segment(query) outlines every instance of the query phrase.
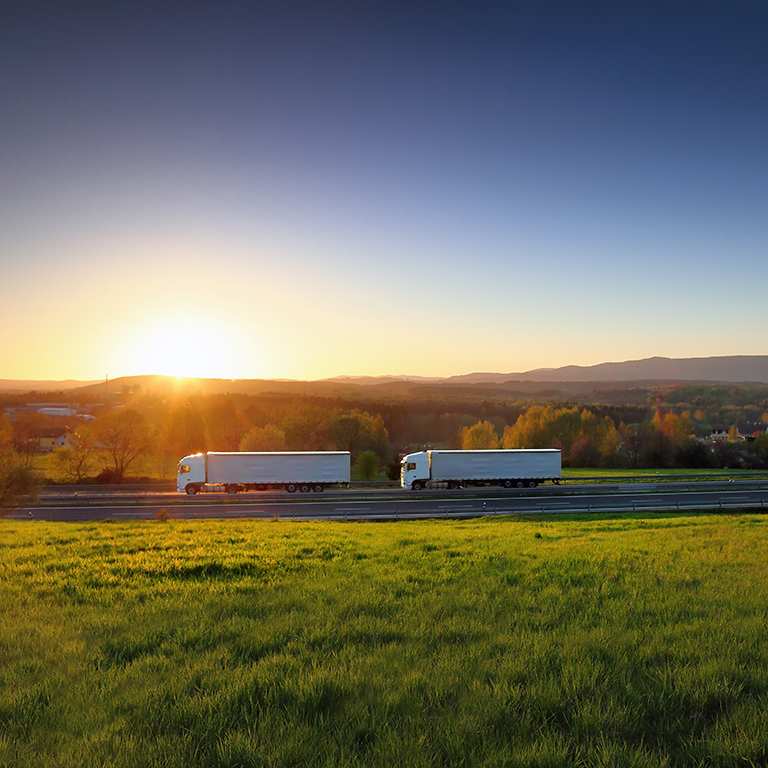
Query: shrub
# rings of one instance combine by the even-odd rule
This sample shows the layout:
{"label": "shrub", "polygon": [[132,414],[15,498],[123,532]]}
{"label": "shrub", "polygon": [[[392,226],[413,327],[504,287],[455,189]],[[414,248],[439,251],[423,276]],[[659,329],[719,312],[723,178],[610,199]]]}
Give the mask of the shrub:
{"label": "shrub", "polygon": [[5,509],[19,506],[22,502],[36,500],[39,489],[40,480],[28,462],[18,455],[10,452],[0,454],[0,508]]}

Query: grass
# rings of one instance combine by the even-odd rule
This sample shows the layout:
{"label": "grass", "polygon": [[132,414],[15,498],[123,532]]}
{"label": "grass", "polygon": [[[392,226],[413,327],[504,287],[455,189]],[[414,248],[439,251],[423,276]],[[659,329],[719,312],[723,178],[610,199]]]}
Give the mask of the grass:
{"label": "grass", "polygon": [[224,521],[70,524],[0,522],[0,766],[32,766],[758,766],[768,761],[768,518],[757,515],[641,515],[617,519],[595,517],[359,524]]}

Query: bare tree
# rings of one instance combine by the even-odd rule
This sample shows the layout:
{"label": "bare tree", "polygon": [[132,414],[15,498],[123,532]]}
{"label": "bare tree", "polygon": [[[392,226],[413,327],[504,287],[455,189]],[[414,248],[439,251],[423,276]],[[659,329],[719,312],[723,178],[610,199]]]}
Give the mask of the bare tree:
{"label": "bare tree", "polygon": [[154,434],[143,415],[131,408],[109,414],[98,421],[95,426],[94,437],[101,451],[106,470],[111,474],[114,482],[123,483],[129,469],[139,459],[152,451],[154,440]]}
{"label": "bare tree", "polygon": [[56,449],[55,454],[55,459],[59,468],[68,478],[77,482],[81,482],[95,470],[97,455],[97,449],[91,433],[87,428],[81,427],[74,432],[67,446]]}

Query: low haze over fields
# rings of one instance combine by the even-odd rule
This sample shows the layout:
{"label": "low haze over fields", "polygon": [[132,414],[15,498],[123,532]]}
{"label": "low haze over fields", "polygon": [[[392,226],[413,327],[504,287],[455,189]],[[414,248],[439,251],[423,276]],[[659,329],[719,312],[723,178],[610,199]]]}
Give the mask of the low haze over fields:
{"label": "low haze over fields", "polygon": [[448,376],[476,371],[522,371],[662,356],[680,358],[765,354],[764,294],[768,267],[768,5],[752,2],[564,3],[291,2],[279,3],[54,3],[29,1],[3,10],[0,20],[0,277],[0,379],[93,380],[151,373],[205,377],[318,379],[342,374]]}

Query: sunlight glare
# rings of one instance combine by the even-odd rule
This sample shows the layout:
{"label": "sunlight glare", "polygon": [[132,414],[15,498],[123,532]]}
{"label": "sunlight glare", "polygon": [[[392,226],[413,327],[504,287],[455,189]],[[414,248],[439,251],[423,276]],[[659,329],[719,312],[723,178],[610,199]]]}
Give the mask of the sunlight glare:
{"label": "sunlight glare", "polygon": [[240,332],[223,323],[212,321],[203,317],[175,316],[142,324],[132,329],[124,346],[124,360],[126,368],[132,375],[149,374],[165,375],[183,378],[241,378],[245,369],[259,368],[259,349],[252,339],[244,348]]}

